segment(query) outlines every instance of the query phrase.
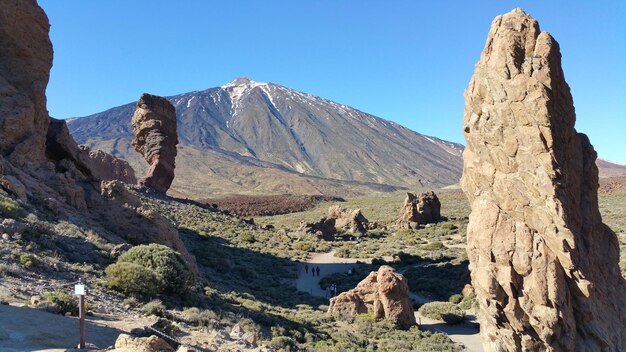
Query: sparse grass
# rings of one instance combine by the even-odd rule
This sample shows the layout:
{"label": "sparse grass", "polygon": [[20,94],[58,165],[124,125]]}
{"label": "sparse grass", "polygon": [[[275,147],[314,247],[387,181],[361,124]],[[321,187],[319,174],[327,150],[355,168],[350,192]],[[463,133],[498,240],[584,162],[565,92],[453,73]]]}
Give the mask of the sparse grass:
{"label": "sparse grass", "polygon": [[461,322],[464,320],[465,314],[464,310],[457,305],[453,303],[447,302],[431,302],[422,305],[419,309],[419,313],[423,316],[431,319],[438,320],[442,320],[450,324],[456,324]]}
{"label": "sparse grass", "polygon": [[9,197],[0,194],[0,213],[3,217],[14,218],[22,218],[27,214],[24,208],[18,203],[14,200]]}

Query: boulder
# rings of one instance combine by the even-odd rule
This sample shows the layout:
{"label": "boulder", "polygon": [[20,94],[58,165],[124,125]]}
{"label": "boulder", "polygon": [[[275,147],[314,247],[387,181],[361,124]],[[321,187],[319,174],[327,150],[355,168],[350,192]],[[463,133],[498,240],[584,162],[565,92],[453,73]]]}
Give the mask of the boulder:
{"label": "boulder", "polygon": [[118,352],[175,352],[174,348],[161,338],[154,335],[147,337],[136,337],[126,334],[120,334],[117,339],[113,351]]}
{"label": "boulder", "polygon": [[486,351],[626,351],[626,285],[618,267],[619,247],[616,235],[602,221],[598,208],[596,154],[587,137],[574,129],[575,115],[572,97],[563,73],[559,45],[549,33],[540,31],[538,22],[519,8],[493,21],[485,46],[465,94],[464,131],[467,146],[463,154],[464,170],[461,185],[472,207],[467,231],[469,266],[479,309],[480,334]]}
{"label": "boulder", "polygon": [[299,229],[297,231],[298,233],[309,234],[315,235],[317,238],[325,240],[330,241],[334,240],[334,236],[337,232],[335,226],[335,220],[325,217],[316,222],[311,222],[301,221]]}
{"label": "boulder", "polygon": [[43,161],[45,157],[45,139],[48,122],[49,124],[45,92],[52,63],[52,46],[48,36],[50,26],[47,16],[34,0],[0,0],[0,70],[0,155],[21,166],[30,161]]}
{"label": "boulder", "polygon": [[415,318],[409,297],[409,290],[406,278],[402,274],[396,273],[392,267],[384,265],[380,267],[377,272],[372,272],[352,290],[340,294],[330,300],[329,313],[339,313],[340,315],[355,316],[359,314],[373,313],[376,319],[389,319],[395,323],[400,329],[406,329],[415,324]]}
{"label": "boulder", "polygon": [[23,201],[27,200],[26,188],[25,188],[24,184],[15,177],[11,175],[2,175],[0,178],[0,185],[4,190],[13,195],[19,199]]}
{"label": "boulder", "polygon": [[407,197],[406,197],[402,208],[399,214],[397,223],[402,227],[416,229],[419,224],[424,224],[433,223],[441,220],[440,210],[441,206],[440,202],[437,196],[434,192],[430,191],[430,192],[421,193],[418,197],[416,194],[407,192]]}
{"label": "boulder", "polygon": [[100,150],[90,150],[88,146],[84,145],[80,145],[79,148],[86,157],[90,168],[94,178],[101,181],[110,181],[115,180],[123,182],[127,184],[136,184],[137,181],[134,170],[127,161],[118,158]]}
{"label": "boulder", "polygon": [[358,233],[363,234],[367,232],[368,221],[362,214],[360,209],[355,209],[350,211],[344,207],[338,205],[334,205],[329,208],[328,215],[328,219],[335,219],[334,227],[351,233]]}
{"label": "boulder", "polygon": [[176,112],[174,106],[165,98],[144,93],[137,102],[135,111],[131,121],[133,128],[134,137],[132,144],[136,151],[140,153],[150,165],[146,176],[140,180],[139,184],[164,194],[169,188],[174,178],[175,160],[177,153],[176,147],[178,143]]}

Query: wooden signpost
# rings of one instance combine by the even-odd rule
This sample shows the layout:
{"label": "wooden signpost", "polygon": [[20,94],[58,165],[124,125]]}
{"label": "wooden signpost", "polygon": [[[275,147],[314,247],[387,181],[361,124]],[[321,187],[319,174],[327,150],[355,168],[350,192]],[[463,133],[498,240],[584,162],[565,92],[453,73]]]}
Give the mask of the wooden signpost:
{"label": "wooden signpost", "polygon": [[78,348],[83,350],[85,347],[85,290],[85,286],[79,278],[78,284],[75,285],[75,293],[79,298],[79,320],[80,338]]}

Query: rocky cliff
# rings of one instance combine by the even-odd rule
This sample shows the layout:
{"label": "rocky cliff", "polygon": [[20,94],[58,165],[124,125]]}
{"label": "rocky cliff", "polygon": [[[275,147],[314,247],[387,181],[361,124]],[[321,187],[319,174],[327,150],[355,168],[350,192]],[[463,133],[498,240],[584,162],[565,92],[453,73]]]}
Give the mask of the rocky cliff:
{"label": "rocky cliff", "polygon": [[549,33],[540,31],[538,22],[518,8],[493,20],[486,44],[465,94],[464,129],[467,147],[463,155],[464,163],[462,186],[470,202],[472,210],[468,227],[468,253],[473,284],[477,296],[482,337],[486,351],[626,351],[626,285],[618,269],[619,248],[616,235],[602,223],[597,201],[598,171],[595,163],[596,154],[587,137],[574,129],[575,115],[572,97],[562,71],[559,45]]}

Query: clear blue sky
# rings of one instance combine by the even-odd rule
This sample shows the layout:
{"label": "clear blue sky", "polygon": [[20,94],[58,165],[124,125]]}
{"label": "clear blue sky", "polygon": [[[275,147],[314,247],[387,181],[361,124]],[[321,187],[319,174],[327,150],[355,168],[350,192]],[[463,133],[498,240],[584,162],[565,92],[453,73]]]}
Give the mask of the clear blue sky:
{"label": "clear blue sky", "polygon": [[572,89],[577,113],[577,130],[588,134],[600,157],[626,165],[626,1],[420,1],[318,0],[314,1],[262,0],[253,1],[39,0],[50,19],[55,56],[48,92],[48,104],[51,115],[60,118],[83,116],[136,100],[142,92],[170,95],[219,86],[239,76],[246,76],[257,81],[272,82],[339,102],[404,125],[418,132],[457,142],[464,142],[462,134],[463,93],[482,50],[493,17],[519,6],[539,20],[542,30],[550,31],[561,45],[565,75]]}

